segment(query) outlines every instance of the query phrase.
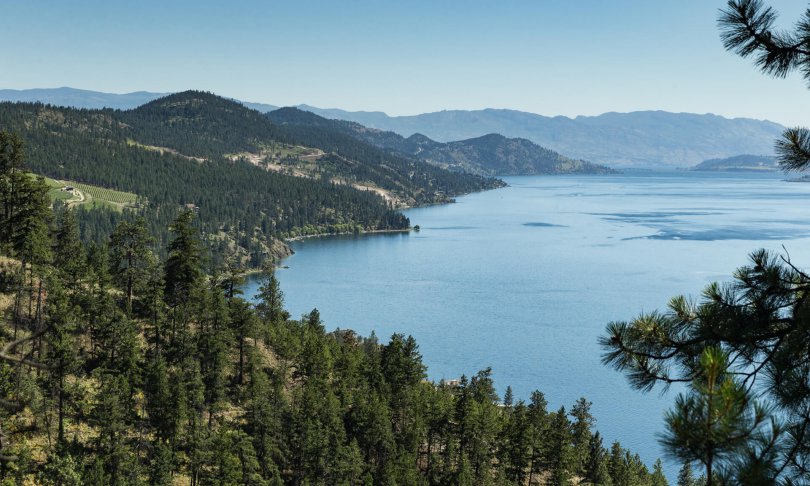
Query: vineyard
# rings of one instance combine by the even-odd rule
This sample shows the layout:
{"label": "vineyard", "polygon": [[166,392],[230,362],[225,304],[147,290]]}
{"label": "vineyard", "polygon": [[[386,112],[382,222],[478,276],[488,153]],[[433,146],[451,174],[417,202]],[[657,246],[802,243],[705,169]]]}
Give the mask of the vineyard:
{"label": "vineyard", "polygon": [[138,201],[138,196],[133,193],[125,192],[82,183],[67,183],[73,186],[85,196],[83,203],[93,206],[98,205],[104,205],[111,206],[115,209],[121,210],[126,207],[134,206]]}
{"label": "vineyard", "polygon": [[61,181],[45,177],[45,181],[50,189],[48,195],[52,201],[61,201],[70,206],[79,205],[86,205],[90,207],[104,206],[119,211],[129,207],[135,207],[141,202],[136,194],[127,192],[110,189],[88,184],[68,181]]}
{"label": "vineyard", "polygon": [[124,205],[137,203],[137,195],[132,193],[124,192],[100,187],[81,183],[73,183],[73,186],[80,190],[82,192],[89,195],[94,199]]}

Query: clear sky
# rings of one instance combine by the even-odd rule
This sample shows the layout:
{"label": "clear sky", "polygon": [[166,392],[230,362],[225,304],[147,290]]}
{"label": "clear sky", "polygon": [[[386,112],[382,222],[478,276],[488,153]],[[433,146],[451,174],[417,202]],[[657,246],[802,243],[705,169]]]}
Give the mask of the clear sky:
{"label": "clear sky", "polygon": [[[713,0],[461,0],[354,1],[326,0],[252,1],[57,1],[4,1],[0,13],[0,88],[71,87],[118,93],[142,90],[162,92],[201,89],[244,100],[279,105],[305,104],[354,110],[380,110],[395,115],[452,109],[511,108],[543,114],[569,116],[654,109],[750,117],[810,126],[810,89],[797,74],[783,81],[763,76],[747,61],[723,50],[716,25],[717,12],[726,2]],[[803,0],[764,0],[780,12],[787,28],[809,7]]]}

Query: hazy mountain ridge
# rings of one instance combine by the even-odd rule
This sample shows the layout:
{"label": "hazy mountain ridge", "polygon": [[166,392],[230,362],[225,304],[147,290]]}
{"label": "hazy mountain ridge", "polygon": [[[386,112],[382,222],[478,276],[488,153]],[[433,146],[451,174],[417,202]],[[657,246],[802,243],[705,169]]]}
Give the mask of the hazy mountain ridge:
{"label": "hazy mountain ridge", "polygon": [[743,171],[766,172],[774,172],[782,170],[776,158],[771,156],[743,154],[731,157],[719,159],[709,159],[691,168],[691,170],[702,171]]}
{"label": "hazy mountain ridge", "polygon": [[19,90],[9,89],[0,89],[0,101],[23,102],[51,104],[51,105],[84,109],[101,109],[106,108],[126,110],[132,109],[154,100],[165,96],[170,93],[158,93],[142,91],[123,94],[108,93],[65,87],[58,88],[32,89]]}
{"label": "hazy mountain ridge", "polygon": [[416,159],[444,168],[488,176],[501,175],[524,175],[578,173],[612,173],[612,169],[584,161],[572,159],[523,139],[510,139],[498,134],[491,134],[471,139],[445,143],[435,141],[421,134],[414,134],[407,138],[393,132],[369,128],[354,122],[328,119],[298,108],[288,107],[271,112],[266,115],[276,123],[295,126],[308,126],[336,130],[398,155]]}
{"label": "hazy mountain ridge", "polygon": [[[774,122],[742,118],[729,119],[718,115],[643,111],[628,113],[607,113],[597,116],[551,117],[509,109],[457,110],[444,111],[408,116],[391,116],[379,111],[351,111],[318,108],[307,105],[298,107],[326,118],[352,121],[370,128],[394,132],[405,137],[422,134],[438,142],[465,140],[495,133],[511,138],[523,138],[569,157],[620,167],[690,167],[708,159],[731,157],[743,153],[772,155],[774,141],[785,128]],[[164,95],[142,92],[118,95],[68,88],[31,90],[0,90],[0,100],[23,101],[39,101],[56,105],[84,108],[99,108],[103,106],[116,109],[134,108],[139,98],[144,103]],[[258,103],[240,102],[246,106],[262,111],[271,111],[275,106]]]}
{"label": "hazy mountain ridge", "polygon": [[326,110],[307,108],[320,115],[354,121],[372,128],[394,131],[404,136],[419,133],[441,142],[465,139],[496,133],[509,137],[523,138],[570,157],[625,167],[667,167],[690,166],[707,159],[727,157],[742,153],[773,153],[773,143],[785,128],[781,125],[768,121],[739,118],[731,119],[709,114],[672,113],[661,111],[644,111],[628,113],[606,113],[598,116],[550,117],[514,110],[488,109],[473,111],[445,111],[409,116],[390,117],[378,112],[348,112],[334,109]]}

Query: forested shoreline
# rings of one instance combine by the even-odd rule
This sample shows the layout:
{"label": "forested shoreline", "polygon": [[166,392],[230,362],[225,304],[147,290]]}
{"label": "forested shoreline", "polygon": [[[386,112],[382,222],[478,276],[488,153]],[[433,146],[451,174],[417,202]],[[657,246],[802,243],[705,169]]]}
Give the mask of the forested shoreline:
{"label": "forested shoreline", "polygon": [[316,309],[297,320],[283,309],[283,294],[271,272],[253,305],[249,296],[240,295],[241,271],[233,264],[210,268],[194,211],[184,212],[170,224],[172,238],[161,260],[144,219],[120,222],[103,244],[84,244],[80,239],[75,210],[51,207],[44,181],[26,172],[19,138],[0,131],[0,305],[0,479],[5,484],[183,484],[200,485],[215,484],[569,484],[666,485],[660,462],[650,472],[637,455],[616,444],[604,446],[586,399],[551,412],[541,391],[534,392],[527,401],[515,399],[509,389],[501,401],[487,368],[451,384],[430,382],[415,340],[397,333],[385,343],[344,330],[327,331]]}
{"label": "forested shoreline", "polygon": [[[399,158],[334,130],[322,129],[305,130],[277,125],[256,111],[210,93],[189,91],[164,97],[133,110],[83,110],[32,103],[0,103],[0,128],[17,132],[25,142],[27,165],[33,172],[61,180],[81,182],[137,194],[139,202],[136,208],[122,211],[104,207],[77,211],[83,241],[102,244],[118,223],[143,216],[162,256],[171,236],[166,228],[187,207],[195,208],[199,228],[216,265],[235,254],[242,264],[255,269],[286,254],[279,241],[298,236],[409,228],[410,221],[398,210],[402,207],[449,202],[457,195],[503,186],[501,181],[467,174],[453,173],[418,161]],[[388,200],[380,195],[381,191],[390,195]]]}

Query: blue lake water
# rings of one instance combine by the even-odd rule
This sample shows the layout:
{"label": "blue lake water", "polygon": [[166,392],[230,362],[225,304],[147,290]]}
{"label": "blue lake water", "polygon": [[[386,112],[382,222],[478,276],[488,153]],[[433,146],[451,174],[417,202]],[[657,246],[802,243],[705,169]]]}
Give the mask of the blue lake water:
{"label": "blue lake water", "polygon": [[[351,328],[367,336],[373,329],[383,341],[396,331],[415,336],[432,379],[452,379],[490,366],[500,392],[511,384],[517,398],[527,398],[534,388],[544,392],[552,410],[584,396],[593,402],[593,411],[607,446],[614,440],[639,453],[649,465],[662,454],[655,435],[661,430],[663,410],[673,401],[673,391],[662,397],[655,391],[645,395],[631,389],[622,375],[601,365],[597,339],[609,321],[631,319],[640,312],[664,308],[669,298],[680,293],[697,296],[707,283],[727,280],[754,248],[787,249],[795,264],[810,266],[810,184],[785,182],[779,175],[643,172],[604,176],[505,177],[510,187],[462,197],[455,204],[407,210],[412,223],[421,225],[421,232],[312,239],[294,243],[296,254],[285,261],[289,268],[278,271],[288,310],[296,317],[317,307],[328,328]],[[256,281],[250,281],[247,294],[255,294]],[[671,479],[678,465],[667,464]]]}

